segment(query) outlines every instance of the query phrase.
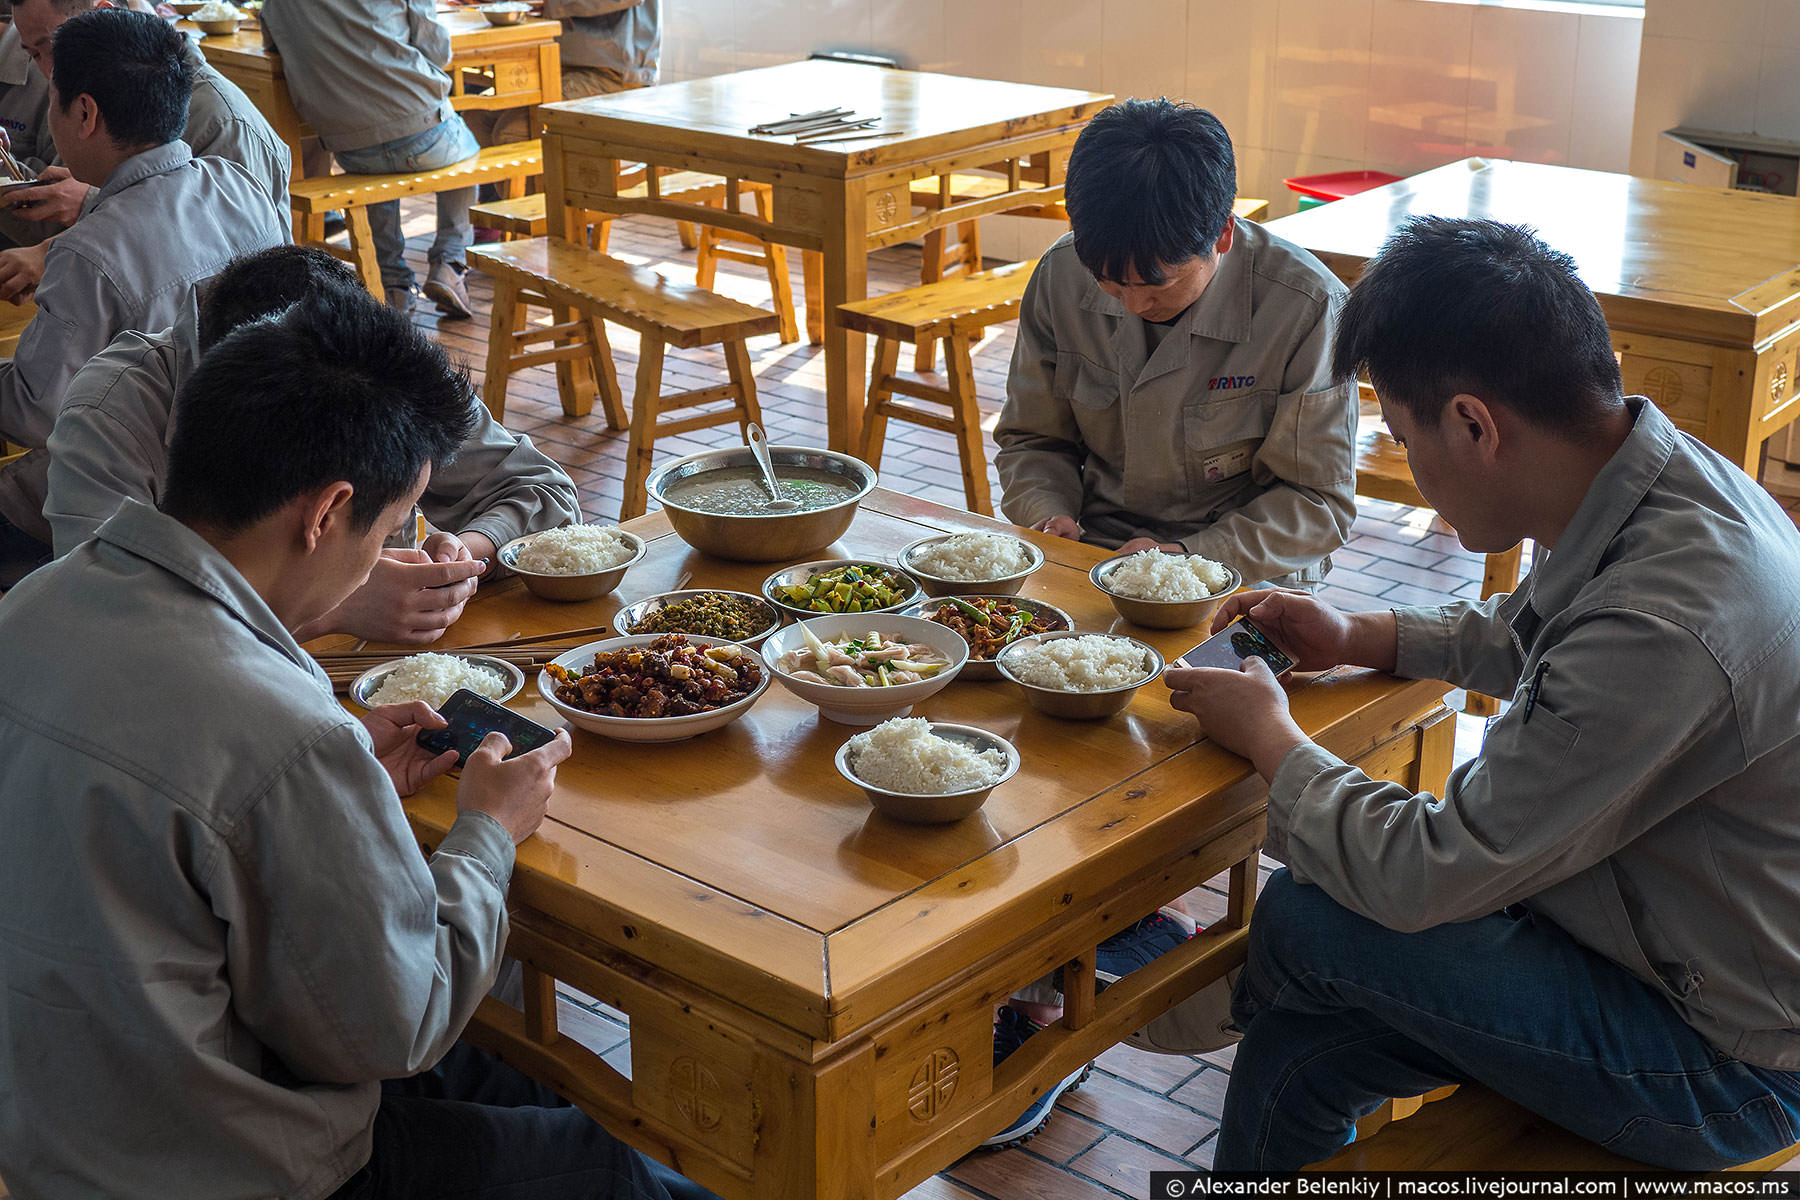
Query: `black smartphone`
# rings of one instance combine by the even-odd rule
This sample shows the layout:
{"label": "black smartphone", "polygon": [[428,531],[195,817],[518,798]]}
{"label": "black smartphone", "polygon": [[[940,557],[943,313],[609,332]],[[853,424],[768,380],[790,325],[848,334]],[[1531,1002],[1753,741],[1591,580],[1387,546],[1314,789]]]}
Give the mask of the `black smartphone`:
{"label": "black smartphone", "polygon": [[1183,654],[1169,665],[1183,667],[1207,667],[1237,670],[1244,659],[1253,656],[1262,658],[1274,675],[1279,676],[1293,668],[1295,662],[1284,653],[1259,629],[1247,619],[1242,617]]}
{"label": "black smartphone", "polygon": [[449,724],[443,729],[421,730],[416,739],[419,745],[438,754],[451,749],[458,753],[456,768],[461,768],[489,731],[498,731],[507,737],[512,746],[507,758],[533,750],[555,739],[554,731],[467,689],[457,689],[438,711]]}

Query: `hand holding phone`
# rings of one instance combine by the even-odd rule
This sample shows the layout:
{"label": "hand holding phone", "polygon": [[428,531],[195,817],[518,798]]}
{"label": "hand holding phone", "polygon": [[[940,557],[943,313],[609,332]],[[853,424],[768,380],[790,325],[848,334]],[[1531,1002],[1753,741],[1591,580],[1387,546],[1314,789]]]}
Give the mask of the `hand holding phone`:
{"label": "hand holding phone", "polygon": [[436,753],[454,749],[458,755],[454,770],[462,768],[471,754],[489,732],[500,732],[512,746],[505,758],[509,759],[547,744],[556,738],[556,732],[467,689],[458,689],[438,711],[448,724],[442,729],[421,731],[416,737],[419,745]]}
{"label": "hand holding phone", "polygon": [[1170,667],[1206,667],[1239,671],[1242,662],[1252,656],[1260,658],[1267,664],[1272,674],[1279,677],[1294,667],[1294,661],[1279,649],[1267,635],[1243,616],[1231,623],[1170,663]]}

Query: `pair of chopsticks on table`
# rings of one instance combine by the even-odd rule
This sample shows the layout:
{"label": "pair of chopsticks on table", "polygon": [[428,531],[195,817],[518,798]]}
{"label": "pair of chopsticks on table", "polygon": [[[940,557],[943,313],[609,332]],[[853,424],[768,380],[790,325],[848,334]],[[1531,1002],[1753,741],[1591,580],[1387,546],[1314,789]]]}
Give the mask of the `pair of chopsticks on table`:
{"label": "pair of chopsticks on table", "polygon": [[880,123],[880,115],[860,117],[853,111],[839,107],[791,116],[787,119],[751,127],[749,133],[759,136],[793,136],[797,144],[813,144],[899,136],[907,131],[874,131],[872,127]]}
{"label": "pair of chopsticks on table", "polygon": [[[526,637],[516,637],[502,641],[442,648],[444,653],[476,653],[503,660],[523,670],[539,668],[570,650],[604,636],[610,631],[608,626],[602,625]],[[347,691],[358,677],[371,668],[404,656],[406,652],[384,651],[326,651],[313,654],[329,677],[335,691]]]}

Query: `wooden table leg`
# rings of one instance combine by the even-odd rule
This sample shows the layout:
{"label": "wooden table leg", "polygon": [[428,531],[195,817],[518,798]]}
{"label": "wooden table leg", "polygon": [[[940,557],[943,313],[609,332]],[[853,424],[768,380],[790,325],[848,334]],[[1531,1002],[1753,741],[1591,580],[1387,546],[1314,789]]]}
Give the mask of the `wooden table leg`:
{"label": "wooden table leg", "polygon": [[867,261],[865,196],[863,186],[853,180],[834,195],[827,191],[824,208],[826,223],[823,262],[823,304],[825,329],[826,407],[829,449],[854,454],[860,444],[861,400],[865,374],[865,335],[845,329],[837,315],[838,305],[867,298]]}

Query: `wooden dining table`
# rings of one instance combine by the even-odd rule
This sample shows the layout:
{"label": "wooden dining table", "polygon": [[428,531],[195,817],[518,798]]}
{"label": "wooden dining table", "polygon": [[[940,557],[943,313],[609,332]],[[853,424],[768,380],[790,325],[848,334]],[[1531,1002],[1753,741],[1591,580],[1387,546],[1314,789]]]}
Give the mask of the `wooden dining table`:
{"label": "wooden dining table", "polygon": [[[498,110],[536,106],[561,99],[560,21],[532,18],[507,26],[493,26],[477,10],[456,8],[438,11],[437,18],[450,35],[453,56],[447,70],[451,80],[451,104],[457,111]],[[292,178],[306,178],[300,146],[314,131],[293,104],[279,55],[266,45],[260,25],[247,21],[233,34],[204,36],[199,46],[209,63],[246,93],[293,154]],[[188,20],[179,26],[198,36],[202,31]]]}
{"label": "wooden dining table", "polygon": [[[735,230],[808,252],[806,313],[810,332],[824,343],[829,443],[834,450],[856,451],[865,363],[864,334],[850,332],[835,319],[838,304],[866,298],[868,252],[986,214],[1060,203],[1068,152],[1087,121],[1113,98],[1105,94],[823,60],[809,60],[545,106],[544,152],[548,226],[551,236],[566,236],[570,210],[648,214]],[[620,182],[620,164],[636,163],[768,184],[773,188],[773,211],[766,217],[739,205],[737,186],[726,187],[727,211],[658,194],[628,195]],[[840,107],[880,121],[859,140],[799,143],[791,136],[759,136],[751,128],[798,113]],[[1006,185],[968,198],[952,195],[953,174],[984,169]],[[912,182],[936,178],[940,187],[928,203],[913,194]]]}
{"label": "wooden dining table", "polygon": [[1612,173],[1473,157],[1267,224],[1270,231],[1311,251],[1347,283],[1353,283],[1392,231],[1416,215],[1482,218],[1531,225],[1548,244],[1571,255],[1606,316],[1627,394],[1646,394],[1680,427],[1756,475],[1764,441],[1800,414],[1800,199],[1647,179]]}
{"label": "wooden dining table", "polygon": [[[736,722],[689,741],[641,745],[576,731],[541,830],[521,845],[511,887],[509,952],[527,964],[524,1011],[485,999],[466,1035],[582,1106],[617,1134],[731,1200],[872,1200],[898,1197],[1008,1123],[1035,1097],[1188,993],[1242,961],[1263,832],[1267,790],[1245,761],[1206,741],[1152,679],[1121,715],[1098,721],[1057,720],[1029,709],[1012,683],[958,680],[916,708],[916,715],[982,726],[1013,741],[1023,765],[972,817],[944,826],[905,825],[875,814],[863,794],[834,771],[833,754],[857,730],[828,721],[776,683]],[[1289,683],[1293,713],[1303,730],[1374,775],[1440,790],[1450,767],[1454,722],[1442,703],[1447,685],[1341,669]],[[755,589],[778,564],[724,562],[690,549],[657,512],[624,524],[649,544],[614,595],[579,604],[537,601],[514,580],[485,586],[444,640],[449,647],[604,624],[625,603],[679,586]],[[1035,541],[1048,557],[1023,592],[1067,610],[1081,631],[1126,631],[1173,657],[1203,636],[1199,630],[1155,631],[1124,625],[1085,574],[1106,552],[877,489],[830,554],[892,559],[910,541],[946,530],[1004,530]],[[1226,885],[1202,935],[1096,995],[1092,967],[1097,942],[1224,872]],[[995,1004],[1062,965],[1066,1014],[995,1069],[990,1038]],[[557,981],[630,1016],[629,1070],[617,1070],[558,1024]],[[433,848],[456,818],[454,782],[442,778],[406,802],[420,844]],[[530,681],[510,706],[554,727],[562,722]]]}

